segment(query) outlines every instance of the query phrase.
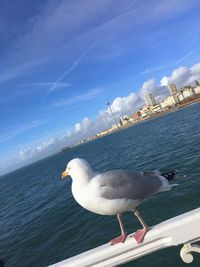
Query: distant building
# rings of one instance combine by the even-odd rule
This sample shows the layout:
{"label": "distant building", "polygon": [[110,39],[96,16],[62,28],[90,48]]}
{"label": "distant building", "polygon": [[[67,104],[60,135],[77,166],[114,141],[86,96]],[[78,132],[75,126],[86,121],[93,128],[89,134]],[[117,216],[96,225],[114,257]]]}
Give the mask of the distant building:
{"label": "distant building", "polygon": [[158,104],[156,105],[151,107],[151,112],[154,113],[160,112],[161,110],[160,104]]}
{"label": "distant building", "polygon": [[122,118],[121,116],[119,122],[120,126],[124,126],[128,124],[129,122],[130,124],[130,120],[128,116],[126,115],[125,114]]}
{"label": "distant building", "polygon": [[199,82],[197,81],[199,80],[195,80],[195,87],[196,87],[200,86]]}
{"label": "distant building", "polygon": [[171,95],[173,98],[172,103],[174,100],[176,104],[180,102],[180,100],[178,96],[179,95],[179,91],[176,86],[175,84],[170,84],[168,88],[171,94]]}
{"label": "distant building", "polygon": [[195,94],[194,90],[190,87],[186,87],[182,90],[181,91],[183,95],[185,99],[186,98],[193,96]]}
{"label": "distant building", "polygon": [[164,98],[162,102],[160,102],[160,105],[162,109],[172,106],[176,105],[176,100],[175,102],[174,96],[169,96],[165,98]]}
{"label": "distant building", "polygon": [[151,113],[150,106],[149,105],[145,105],[139,109],[140,114],[141,112],[141,117],[145,117]]}
{"label": "distant building", "polygon": [[114,128],[115,130],[117,127],[115,123],[112,127],[112,128],[107,129],[102,131],[102,132],[97,133],[96,136],[99,137],[106,135],[112,132]]}
{"label": "distant building", "polygon": [[194,89],[195,94],[200,94],[200,84],[198,87],[197,85]]}
{"label": "distant building", "polygon": [[148,94],[146,95],[145,96],[145,101],[147,106],[152,106],[157,105],[156,101],[153,95],[152,94]]}
{"label": "distant building", "polygon": [[195,87],[193,88],[195,93],[196,94],[200,94],[200,85],[198,81],[196,79],[195,83]]}
{"label": "distant building", "polygon": [[120,117],[119,122],[120,127],[124,126],[123,125],[123,122],[121,118]]}
{"label": "distant building", "polygon": [[170,84],[169,87],[168,87],[171,94],[172,95],[174,95],[178,93],[178,90],[175,84]]}
{"label": "distant building", "polygon": [[136,120],[142,117],[142,115],[140,111],[135,112],[133,115],[132,113],[132,117],[135,121]]}

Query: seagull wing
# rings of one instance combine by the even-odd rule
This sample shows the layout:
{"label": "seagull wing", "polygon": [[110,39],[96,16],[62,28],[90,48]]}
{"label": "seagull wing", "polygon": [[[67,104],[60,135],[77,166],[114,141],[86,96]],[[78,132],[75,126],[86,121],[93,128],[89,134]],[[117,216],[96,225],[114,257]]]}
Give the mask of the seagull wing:
{"label": "seagull wing", "polygon": [[98,175],[98,180],[99,180],[101,196],[108,199],[122,199],[143,200],[148,197],[154,193],[158,192],[162,186],[162,180],[159,176],[158,172],[149,172],[143,173],[121,170],[114,170],[112,171],[108,171]]}

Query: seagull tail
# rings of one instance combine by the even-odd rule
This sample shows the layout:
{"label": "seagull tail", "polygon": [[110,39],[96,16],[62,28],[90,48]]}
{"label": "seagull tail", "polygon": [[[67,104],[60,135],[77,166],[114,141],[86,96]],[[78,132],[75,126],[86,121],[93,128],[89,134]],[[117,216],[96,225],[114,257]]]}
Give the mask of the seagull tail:
{"label": "seagull tail", "polygon": [[162,176],[168,180],[169,182],[174,179],[174,178],[178,171],[177,170],[173,170],[168,172],[162,173],[161,172],[161,176]]}
{"label": "seagull tail", "polygon": [[161,192],[168,191],[172,189],[172,187],[176,186],[179,184],[174,184],[168,183],[173,180],[177,172],[177,170],[173,170],[168,172],[162,173],[160,173],[159,176],[162,182],[162,185],[160,189],[159,188],[159,192]]}

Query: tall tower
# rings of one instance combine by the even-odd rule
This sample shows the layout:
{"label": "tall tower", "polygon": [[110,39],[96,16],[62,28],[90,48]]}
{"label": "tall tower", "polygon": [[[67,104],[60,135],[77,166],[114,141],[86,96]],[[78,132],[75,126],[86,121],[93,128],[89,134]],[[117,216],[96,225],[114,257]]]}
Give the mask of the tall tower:
{"label": "tall tower", "polygon": [[195,80],[195,86],[198,87],[200,85],[198,81],[199,80]]}
{"label": "tall tower", "polygon": [[108,99],[106,104],[108,107],[112,116],[114,122],[117,128],[119,128],[119,127],[115,118],[114,114],[112,110],[109,102],[108,103]]}
{"label": "tall tower", "polygon": [[169,90],[172,95],[177,94],[175,93],[179,93],[178,92],[177,88],[175,84],[170,84],[169,86]]}
{"label": "tall tower", "polygon": [[145,101],[147,106],[153,106],[157,104],[155,99],[153,95],[152,94],[148,94],[146,95],[145,96]]}

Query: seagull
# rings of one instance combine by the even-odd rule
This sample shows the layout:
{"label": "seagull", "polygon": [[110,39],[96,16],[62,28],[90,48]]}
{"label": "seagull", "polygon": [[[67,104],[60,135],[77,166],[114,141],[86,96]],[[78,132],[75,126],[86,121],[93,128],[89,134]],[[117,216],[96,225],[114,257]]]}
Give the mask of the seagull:
{"label": "seagull", "polygon": [[110,241],[112,245],[125,242],[127,235],[122,219],[122,213],[129,211],[132,211],[138,219],[143,228],[134,233],[133,237],[134,237],[138,244],[143,242],[145,236],[149,229],[147,225],[142,218],[139,212],[136,208],[140,203],[155,193],[170,190],[174,184],[168,184],[174,177],[177,171],[176,170],[162,174],[159,170],[147,172],[136,172],[128,170],[112,170],[101,173],[95,173],[86,160],[79,158],[75,158],[70,161],[67,166],[65,171],[61,174],[63,179],[69,175],[72,179],[72,194],[76,201],[84,208],[92,212],[102,215],[117,215],[121,231],[121,235],[115,238]]}

